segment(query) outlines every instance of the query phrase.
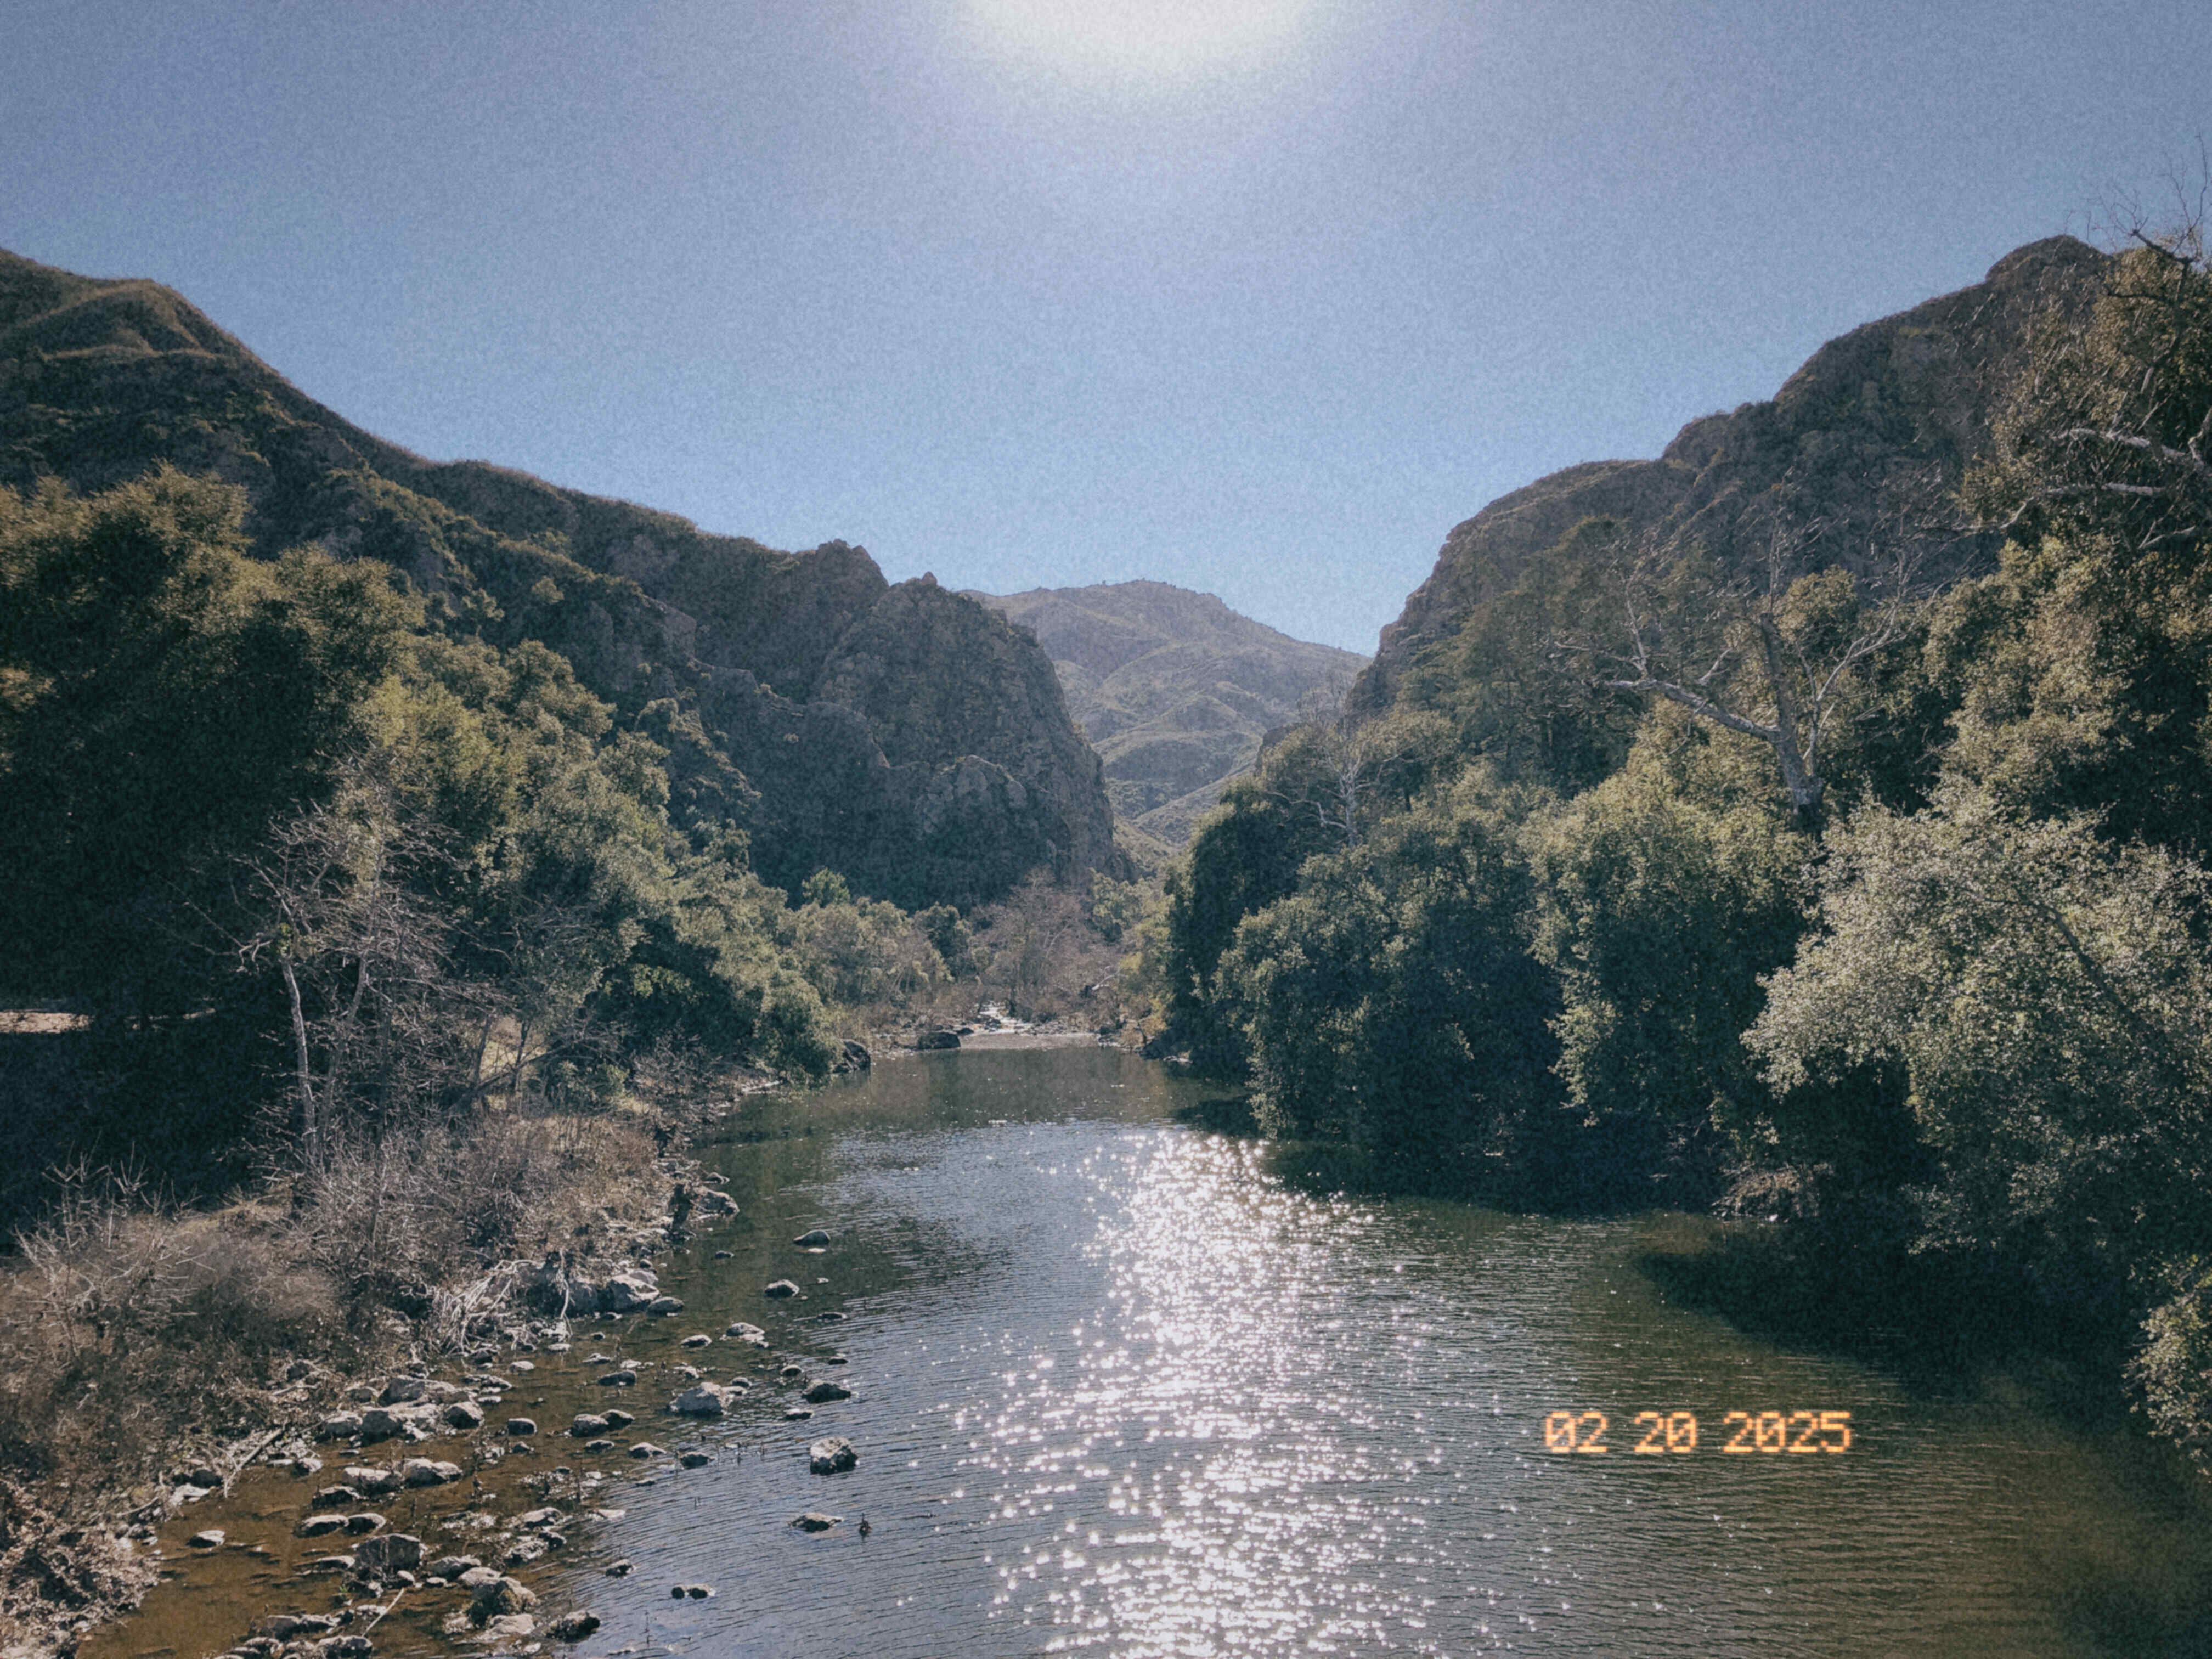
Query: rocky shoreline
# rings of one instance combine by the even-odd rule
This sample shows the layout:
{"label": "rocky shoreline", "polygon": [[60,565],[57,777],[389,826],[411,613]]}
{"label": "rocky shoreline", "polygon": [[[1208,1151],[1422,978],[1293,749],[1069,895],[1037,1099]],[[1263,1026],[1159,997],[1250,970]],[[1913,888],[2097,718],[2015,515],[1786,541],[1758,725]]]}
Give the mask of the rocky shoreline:
{"label": "rocky shoreline", "polygon": [[[478,1302],[462,1346],[432,1353],[419,1327],[392,1334],[375,1358],[343,1372],[298,1358],[258,1401],[252,1430],[219,1443],[182,1446],[158,1498],[111,1503],[94,1521],[70,1522],[24,1489],[0,1482],[0,1659],[73,1656],[137,1607],[150,1586],[191,1560],[236,1553],[264,1568],[296,1556],[299,1608],[265,1613],[227,1638],[234,1659],[361,1659],[376,1650],[373,1632],[404,1600],[452,1601],[441,1626],[448,1638],[501,1645],[542,1639],[579,1640],[598,1626],[588,1607],[541,1612],[530,1570],[583,1532],[621,1517],[604,1500],[613,1477],[561,1459],[617,1456],[643,1470],[698,1468],[711,1455],[645,1438],[638,1412],[610,1407],[549,1425],[507,1410],[508,1396],[548,1358],[562,1360],[595,1335],[681,1315],[683,1301],[663,1291],[653,1259],[703,1239],[738,1207],[688,1150],[688,1136],[726,1121],[748,1094],[787,1085],[757,1076],[727,1101],[665,1127],[653,1177],[666,1201],[660,1213],[605,1221],[530,1263],[509,1262],[470,1285]],[[606,1354],[598,1384],[626,1402],[656,1382],[669,1397],[650,1408],[679,1428],[787,1395],[792,1421],[854,1396],[847,1384],[777,1358],[762,1327],[741,1322],[683,1340],[701,1363],[659,1366]],[[848,1069],[922,1057],[933,1048],[1039,1048],[1109,1041],[1105,1033],[984,1017],[963,1026],[874,1035],[877,1048],[848,1044]],[[252,1471],[298,1483],[293,1537],[277,1546],[204,1527],[176,1541],[196,1506],[227,1494]],[[847,1437],[826,1436],[812,1447],[817,1468],[849,1469],[860,1454]],[[790,1522],[803,1531],[828,1531],[844,1517],[810,1510]],[[492,1492],[527,1494],[520,1513],[501,1518],[487,1500]],[[712,1349],[744,1357],[717,1380],[703,1368]],[[798,1287],[787,1279],[763,1287],[769,1301]],[[711,1587],[677,1585],[674,1595],[711,1595]],[[792,1244],[817,1250],[829,1240],[808,1235]]]}

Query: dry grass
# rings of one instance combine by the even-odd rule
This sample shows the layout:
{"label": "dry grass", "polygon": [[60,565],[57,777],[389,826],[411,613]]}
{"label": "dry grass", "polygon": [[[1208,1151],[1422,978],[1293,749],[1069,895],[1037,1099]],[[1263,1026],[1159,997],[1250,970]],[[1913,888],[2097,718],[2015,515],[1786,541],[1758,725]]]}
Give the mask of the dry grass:
{"label": "dry grass", "polygon": [[21,1235],[0,1284],[0,1473],[33,1484],[57,1512],[85,1514],[147,1487],[191,1444],[224,1440],[269,1420],[290,1360],[308,1358],[343,1369],[374,1361],[403,1340],[416,1350],[459,1345],[497,1306],[511,1267],[586,1220],[644,1211],[659,1194],[652,1136],[631,1120],[492,1113],[462,1128],[434,1127],[340,1143],[290,1186],[214,1212],[170,1209],[126,1176],[80,1174],[39,1224]]}

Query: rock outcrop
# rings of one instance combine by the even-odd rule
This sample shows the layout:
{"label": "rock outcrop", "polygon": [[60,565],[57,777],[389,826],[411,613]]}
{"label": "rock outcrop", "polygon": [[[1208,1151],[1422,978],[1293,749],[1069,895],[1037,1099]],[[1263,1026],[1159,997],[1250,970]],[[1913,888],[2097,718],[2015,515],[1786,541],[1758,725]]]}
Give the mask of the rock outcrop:
{"label": "rock outcrop", "polygon": [[[1699,544],[1723,563],[1742,566],[1760,556],[1772,508],[1784,504],[1794,519],[1824,522],[1820,546],[1833,562],[1847,565],[1881,539],[1877,529],[1888,516],[1929,502],[1990,447],[1991,422],[2041,321],[2084,316],[2103,284],[2109,260],[2087,245],[2063,235],[2025,246],[1995,264],[1982,283],[1853,331],[1820,348],[1771,399],[1690,422],[1656,459],[1593,462],[1565,469],[1499,498],[1449,532],[1431,577],[1410,596],[1400,619],[1383,629],[1376,659],[1353,689],[1353,706],[1373,713],[1390,706],[1417,659],[1453,640],[1473,610],[1510,589],[1527,563],[1587,519],[1613,519],[1632,534],[1653,532]],[[1994,550],[1984,539],[1963,538],[1948,549],[1954,575]]]}
{"label": "rock outcrop", "polygon": [[92,280],[0,252],[0,483],[21,489],[50,475],[90,492],[167,463],[239,483],[250,496],[249,534],[264,556],[304,543],[394,565],[429,599],[435,623],[507,647],[533,638],[560,652],[621,716],[668,749],[674,813],[733,820],[749,830],[762,875],[789,888],[826,865],[860,890],[905,902],[970,903],[998,895],[1039,866],[1064,875],[1115,862],[1100,765],[1070,722],[1048,661],[1030,637],[928,580],[891,586],[866,550],[834,540],[808,552],[781,552],[745,538],[711,535],[675,515],[586,495],[480,461],[433,463],[362,431],[307,397],[179,295],[150,282]]}

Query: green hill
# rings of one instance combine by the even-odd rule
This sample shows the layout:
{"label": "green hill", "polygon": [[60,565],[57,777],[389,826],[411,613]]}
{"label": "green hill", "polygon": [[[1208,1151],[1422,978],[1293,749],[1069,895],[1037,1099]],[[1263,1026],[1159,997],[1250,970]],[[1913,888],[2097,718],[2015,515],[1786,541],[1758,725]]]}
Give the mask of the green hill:
{"label": "green hill", "polygon": [[789,890],[823,865],[843,872],[858,890],[911,903],[986,900],[1041,866],[1065,874],[1114,862],[1111,817],[1097,759],[1072,725],[1050,665],[1027,635],[927,578],[891,587],[865,550],[833,541],[809,552],[781,552],[744,538],[710,535],[675,515],[586,495],[480,461],[431,462],[368,434],[307,398],[177,294],[148,281],[88,279],[0,252],[0,483],[26,491],[50,476],[90,493],[137,477],[161,462],[243,486],[252,501],[246,532],[262,557],[311,543],[343,559],[375,558],[403,572],[447,631],[504,647],[537,639],[567,657],[583,683],[665,747],[680,811],[732,819],[750,833],[757,868]]}
{"label": "green hill", "polygon": [[1103,760],[1107,789],[1119,817],[1173,847],[1187,843],[1196,821],[1215,805],[1223,784],[1253,764],[1267,732],[1291,720],[1309,694],[1348,685],[1366,661],[1356,653],[1295,640],[1229,609],[1219,599],[1159,582],[1140,580],[1069,589],[1037,589],[1008,596],[973,596],[1032,632],[1053,662],[1074,718]]}

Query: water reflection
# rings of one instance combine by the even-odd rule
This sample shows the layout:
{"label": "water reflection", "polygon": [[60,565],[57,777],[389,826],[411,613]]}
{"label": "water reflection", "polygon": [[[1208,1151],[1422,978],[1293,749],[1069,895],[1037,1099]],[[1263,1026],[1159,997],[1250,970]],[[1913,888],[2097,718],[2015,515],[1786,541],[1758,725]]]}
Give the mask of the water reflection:
{"label": "water reflection", "polygon": [[[2039,1416],[2000,1390],[1931,1401],[1853,1361],[1780,1349],[1662,1302],[1638,1257],[1699,1246],[1707,1224],[1682,1216],[1562,1223],[1437,1203],[1328,1197],[1285,1182],[1261,1146],[1170,1122],[1196,1092],[1116,1052],[951,1054],[882,1066],[863,1085],[758,1105],[718,1150],[741,1214],[664,1270],[684,1316],[587,1326],[569,1359],[542,1354],[525,1403],[554,1423],[599,1393],[576,1359],[594,1348],[639,1364],[647,1385],[688,1359],[754,1385],[720,1423],[653,1425],[655,1437],[716,1454],[702,1468],[651,1473],[562,1442],[536,1461],[604,1468],[620,1521],[576,1536],[545,1590],[548,1607],[588,1605],[605,1620],[581,1655],[1008,1656],[1060,1652],[1186,1659],[1291,1654],[2080,1656],[2207,1651],[2197,1613],[2212,1579],[2206,1508],[2128,1449]],[[1729,1411],[1850,1411],[1857,1438],[1845,1455],[1725,1454]],[[1633,1455],[1630,1419],[1641,1410],[1696,1412],[1705,1430],[1694,1455]],[[1607,1412],[1614,1449],[1601,1456],[1547,1453],[1541,1420],[1562,1409]],[[805,1444],[823,1432],[853,1438],[860,1468],[831,1478],[808,1473]],[[799,1421],[785,1361],[854,1389]],[[774,1349],[678,1344],[736,1319],[763,1326]],[[427,1595],[382,1627],[435,1643],[439,1604]],[[228,1601],[192,1616],[228,1642],[252,1615]],[[179,1638],[151,1609],[130,1650]],[[787,1524],[805,1509],[845,1518],[814,1537]],[[671,1601],[671,1584],[713,1584],[714,1600]],[[817,1225],[834,1237],[819,1255],[789,1242]],[[770,1302],[762,1286],[788,1276],[805,1294]]]}

